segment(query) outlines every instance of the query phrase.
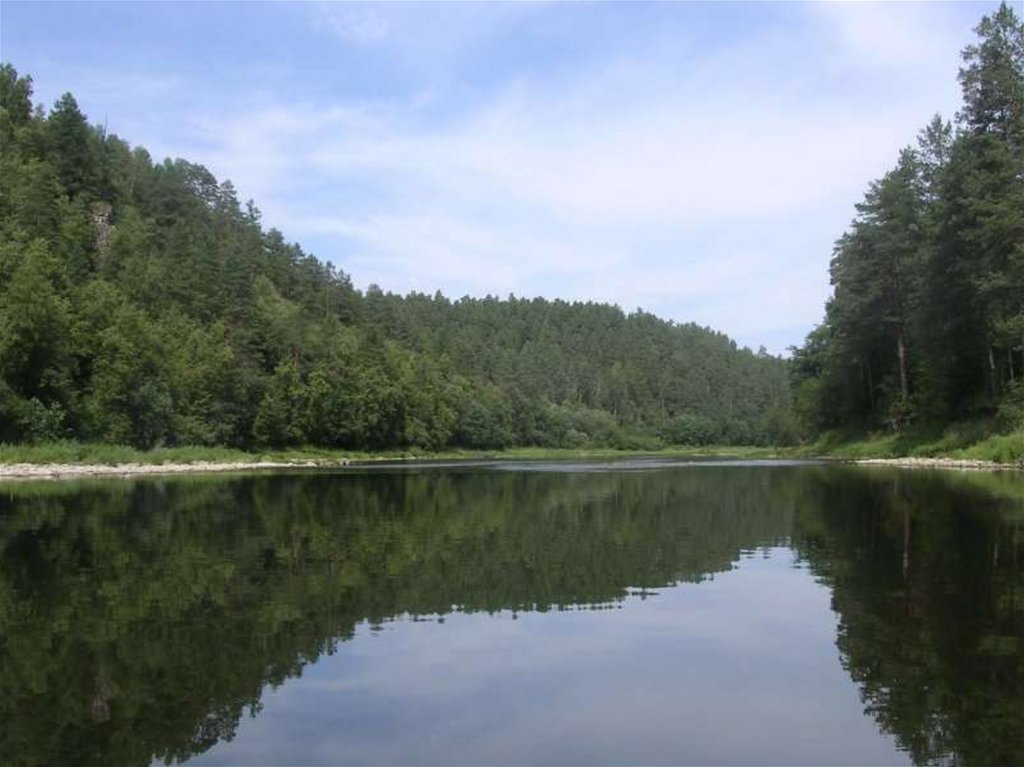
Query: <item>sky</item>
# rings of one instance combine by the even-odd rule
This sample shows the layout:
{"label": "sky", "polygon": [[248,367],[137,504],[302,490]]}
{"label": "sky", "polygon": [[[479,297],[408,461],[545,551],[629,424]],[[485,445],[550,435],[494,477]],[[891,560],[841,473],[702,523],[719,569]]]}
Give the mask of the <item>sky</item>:
{"label": "sky", "polygon": [[869,182],[883,174],[936,112],[951,120],[959,104],[958,57],[980,18],[998,5],[993,2],[953,3],[26,3],[4,0],[0,6],[0,57],[34,79],[35,99],[48,107],[65,91],[72,92],[91,121],[162,159],[169,156],[201,163],[261,209],[264,223],[348,273],[359,289],[375,283],[387,291],[596,300],[725,331],[743,345],[782,354],[820,321],[829,291],[828,267],[833,243],[847,227]]}

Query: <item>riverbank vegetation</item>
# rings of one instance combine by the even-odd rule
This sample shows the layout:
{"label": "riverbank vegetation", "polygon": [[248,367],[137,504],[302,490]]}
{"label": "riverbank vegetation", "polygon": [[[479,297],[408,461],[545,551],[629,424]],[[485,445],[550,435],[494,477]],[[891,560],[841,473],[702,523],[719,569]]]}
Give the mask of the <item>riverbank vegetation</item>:
{"label": "riverbank vegetation", "polygon": [[965,100],[954,125],[936,116],[888,174],[872,183],[849,230],[837,242],[831,268],[834,291],[823,322],[787,360],[740,347],[720,332],[610,305],[517,297],[460,298],[356,289],[348,275],[262,225],[258,208],[201,166],[181,159],[156,161],[143,149],[90,124],[70,93],[48,110],[32,102],[32,81],[7,64],[0,68],[0,437],[6,457],[34,444],[38,455],[119,455],[156,449],[157,460],[190,460],[183,456],[323,451],[367,454],[490,451],[512,448],[647,451],[682,445],[707,451],[719,444],[788,447],[799,453],[905,454],[970,450],[1000,461],[1024,459],[1024,75],[1024,31],[1015,13],[1006,4],[978,25],[978,42],[965,50],[960,78]]}
{"label": "riverbank vegetation", "polygon": [[716,445],[663,445],[644,450],[592,447],[561,448],[532,446],[495,449],[450,448],[436,451],[409,448],[369,452],[306,446],[244,450],[212,446],[180,446],[146,449],[103,443],[85,443],[69,440],[31,444],[0,444],[0,466],[16,464],[49,465],[102,465],[135,464],[153,465],[207,462],[224,463],[290,462],[297,464],[337,465],[346,462],[469,460],[478,459],[567,460],[623,458],[631,457],[754,459],[804,459],[827,458],[843,460],[857,460],[871,458],[943,458],[1020,465],[1022,452],[1019,434],[977,434],[954,427],[941,434],[916,433],[886,434],[870,437],[830,432],[811,442],[787,446]]}
{"label": "riverbank vegetation", "polygon": [[554,448],[533,446],[498,449],[479,449],[457,448],[435,451],[412,448],[374,452],[360,451],[346,451],[312,446],[248,451],[221,447],[183,446],[146,449],[102,443],[87,443],[65,440],[32,444],[0,444],[0,466],[13,464],[52,465],[99,465],[216,462],[221,463],[292,462],[298,465],[311,462],[326,465],[337,465],[342,462],[427,461],[470,459],[490,459],[559,460],[654,456],[665,458],[689,457],[764,458],[796,456],[797,448],[783,449],[767,446],[704,445],[700,446],[664,446],[650,450],[626,451],[615,448]]}
{"label": "riverbank vegetation", "polygon": [[833,432],[826,433],[813,442],[793,449],[783,450],[784,454],[802,457],[827,457],[852,460],[875,458],[941,458],[983,461],[1001,464],[1021,464],[1024,451],[1021,433],[991,434],[986,431],[978,433],[963,429],[961,425],[955,425],[940,433],[925,431],[909,431],[868,435]]}
{"label": "riverbank vegetation", "polygon": [[859,445],[865,453],[900,451],[904,442],[941,451],[967,449],[1011,458],[1024,456],[1024,25],[1005,3],[977,26],[978,41],[965,49],[959,75],[964,101],[952,124],[937,115],[900,154],[894,168],[871,184],[848,231],[836,243],[830,270],[834,292],[826,307],[824,320],[792,354],[795,408],[809,432],[884,433]]}

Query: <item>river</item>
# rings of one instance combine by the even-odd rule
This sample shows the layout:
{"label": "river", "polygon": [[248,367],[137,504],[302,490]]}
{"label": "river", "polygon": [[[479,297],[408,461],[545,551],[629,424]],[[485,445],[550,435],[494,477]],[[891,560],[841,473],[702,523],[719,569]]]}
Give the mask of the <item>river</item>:
{"label": "river", "polygon": [[786,462],[623,460],[588,462],[475,462],[251,475],[0,484],[0,755],[12,764],[654,764],[1024,764],[1024,483],[1020,473],[963,473]]}

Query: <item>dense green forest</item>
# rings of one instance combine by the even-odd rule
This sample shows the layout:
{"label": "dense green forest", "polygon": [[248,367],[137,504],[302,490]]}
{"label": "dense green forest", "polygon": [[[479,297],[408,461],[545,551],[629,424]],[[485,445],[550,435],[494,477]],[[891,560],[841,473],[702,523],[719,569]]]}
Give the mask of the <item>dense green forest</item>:
{"label": "dense green forest", "polygon": [[793,354],[794,406],[812,432],[840,427],[904,430],[920,425],[971,419],[993,421],[1002,430],[1019,428],[1024,420],[1024,82],[1024,24],[1005,3],[976,27],[977,41],[965,49],[959,76],[964,101],[953,125],[937,115],[900,154],[894,168],[871,184],[848,231],[837,241],[830,269],[834,293],[826,307],[825,320]]}
{"label": "dense green forest", "polygon": [[47,113],[32,103],[32,81],[5,64],[0,82],[0,441],[25,442],[70,438],[141,446],[197,444],[249,447],[311,444],[352,449],[595,445],[624,447],[680,442],[769,443],[794,439],[786,365],[781,359],[743,349],[720,333],[602,304],[514,298],[461,299],[355,290],[349,276],[263,228],[255,205],[240,203],[230,182],[219,183],[205,168],[182,160],[154,162],[148,152],[90,125],[69,93]]}
{"label": "dense green forest", "polygon": [[639,448],[673,444],[791,444],[832,430],[905,432],[967,420],[984,432],[1020,429],[1024,409],[1024,27],[1005,3],[977,27],[978,41],[963,52],[963,106],[953,125],[936,116],[884,177],[872,183],[849,230],[837,241],[830,271],[834,290],[822,322],[788,361],[741,348],[718,332],[608,305],[527,298],[463,298],[357,290],[348,275],[261,226],[259,210],[201,166],[180,159],[155,162],[147,152],[91,124],[68,93],[48,111],[32,102],[32,80],[5,64],[0,75],[0,443],[71,439],[136,445],[319,446],[358,449],[530,446]]}

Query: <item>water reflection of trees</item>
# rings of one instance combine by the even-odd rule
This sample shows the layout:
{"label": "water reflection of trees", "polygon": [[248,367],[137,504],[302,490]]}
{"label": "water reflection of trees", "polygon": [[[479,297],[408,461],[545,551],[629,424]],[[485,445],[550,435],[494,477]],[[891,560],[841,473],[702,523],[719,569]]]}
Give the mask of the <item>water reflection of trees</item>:
{"label": "water reflection of trees", "polygon": [[[832,587],[842,622],[840,647],[873,715],[917,756],[958,751],[971,758],[978,740],[1021,735],[1020,723],[1011,718],[1021,700],[1019,529],[1001,518],[991,494],[911,477],[893,491],[893,481],[833,470],[735,468],[642,473],[578,474],[452,472],[96,483],[23,487],[0,498],[0,752],[20,763],[148,763],[152,758],[183,759],[232,736],[243,714],[258,711],[262,687],[279,684],[350,636],[359,622],[379,623],[399,614],[438,615],[451,611],[541,610],[622,600],[628,589],[702,580],[733,565],[741,551],[789,539]],[[905,518],[910,520],[906,579],[902,567]],[[956,715],[970,699],[989,708]]]}
{"label": "water reflection of trees", "polygon": [[833,591],[832,604],[840,619],[837,642],[847,671],[859,686],[867,710],[919,764],[1024,765],[1024,492],[1019,476],[971,478],[884,472],[868,476],[837,472],[807,486],[810,501],[802,505],[794,533],[796,547]]}

